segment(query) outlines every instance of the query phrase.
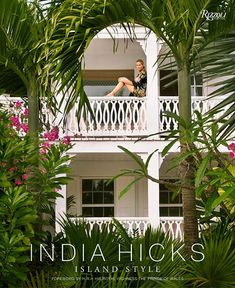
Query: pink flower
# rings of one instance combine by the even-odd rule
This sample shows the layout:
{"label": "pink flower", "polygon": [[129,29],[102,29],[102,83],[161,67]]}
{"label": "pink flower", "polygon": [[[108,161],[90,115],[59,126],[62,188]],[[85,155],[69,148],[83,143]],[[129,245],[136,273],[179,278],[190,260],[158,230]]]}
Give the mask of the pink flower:
{"label": "pink flower", "polygon": [[40,154],[46,154],[47,152],[47,151],[46,147],[42,147],[40,150]]}
{"label": "pink flower", "polygon": [[44,138],[48,138],[49,134],[49,132],[45,132],[43,135]]}
{"label": "pink flower", "polygon": [[28,174],[23,174],[22,177],[23,180],[28,180],[29,177]]}
{"label": "pink flower", "polygon": [[229,143],[228,149],[234,151],[235,153],[235,143],[231,143],[230,145]]}
{"label": "pink flower", "polygon": [[64,136],[63,140],[62,138],[62,143],[66,145],[70,145],[71,143],[71,137],[69,136]]}
{"label": "pink flower", "polygon": [[48,131],[43,134],[43,137],[49,140],[50,141],[54,141],[58,139],[59,137],[59,131],[58,127],[55,127],[50,130],[52,131]]}
{"label": "pink flower", "polygon": [[11,125],[17,127],[20,125],[20,121],[18,116],[12,116],[11,118],[10,116]]}
{"label": "pink flower", "polygon": [[29,114],[28,108],[25,108],[24,112],[23,113],[25,117],[28,117],[28,112]]}
{"label": "pink flower", "polygon": [[44,147],[50,148],[51,146],[52,145],[48,142],[44,142],[43,144],[43,148]]}
{"label": "pink flower", "polygon": [[229,154],[232,159],[235,157],[235,143],[231,143],[230,145],[229,143],[228,150],[232,150]]}
{"label": "pink flower", "polygon": [[231,158],[233,159],[235,157],[235,153],[233,152],[231,152],[229,153]]}
{"label": "pink flower", "polygon": [[18,178],[15,180],[15,184],[19,186],[20,185],[22,185],[22,181]]}
{"label": "pink flower", "polygon": [[9,172],[13,172],[15,169],[15,167],[11,167],[8,169]]}
{"label": "pink flower", "polygon": [[20,123],[20,128],[26,133],[28,133],[29,128],[28,124],[22,123]]}
{"label": "pink flower", "polygon": [[23,102],[19,101],[16,101],[15,106],[16,108],[20,108],[22,106]]}

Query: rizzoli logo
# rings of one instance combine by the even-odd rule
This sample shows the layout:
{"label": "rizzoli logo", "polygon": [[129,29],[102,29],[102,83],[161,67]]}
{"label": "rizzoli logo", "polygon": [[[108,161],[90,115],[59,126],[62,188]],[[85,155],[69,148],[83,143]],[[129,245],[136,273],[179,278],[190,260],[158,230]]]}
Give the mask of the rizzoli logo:
{"label": "rizzoli logo", "polygon": [[225,20],[226,14],[226,12],[210,12],[207,10],[203,10],[202,13],[202,18],[207,18],[205,19],[209,21],[218,20]]}

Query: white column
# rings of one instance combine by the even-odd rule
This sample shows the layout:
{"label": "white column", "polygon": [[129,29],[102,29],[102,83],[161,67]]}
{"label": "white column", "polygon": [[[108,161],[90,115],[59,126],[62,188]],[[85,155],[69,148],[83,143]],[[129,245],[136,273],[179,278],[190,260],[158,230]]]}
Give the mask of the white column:
{"label": "white column", "polygon": [[[65,218],[67,203],[67,185],[62,185],[62,187],[60,191],[57,192],[63,196],[61,197],[57,197],[55,203],[55,222],[56,220],[55,227],[55,232],[57,233],[61,232],[61,227],[58,221],[61,221],[64,216]],[[62,176],[67,176],[65,175],[59,175]]]}
{"label": "white column", "polygon": [[[146,55],[147,77],[147,124],[148,134],[159,132],[160,124],[159,104],[160,88],[160,74],[158,68],[158,64],[157,60],[162,45],[157,39],[154,33],[151,32],[146,42]],[[157,138],[159,137],[154,137]]]}
{"label": "white column", "polygon": [[[160,222],[160,210],[159,205],[160,201],[159,196],[159,184],[148,179],[148,216],[150,223],[153,228],[157,228],[159,226]],[[148,174],[153,177],[157,179],[159,179],[160,160],[161,160],[159,152],[155,152],[155,153],[152,157],[149,163],[148,170]],[[147,154],[143,154],[145,155],[141,155],[141,157],[144,161],[145,162],[148,156]]]}

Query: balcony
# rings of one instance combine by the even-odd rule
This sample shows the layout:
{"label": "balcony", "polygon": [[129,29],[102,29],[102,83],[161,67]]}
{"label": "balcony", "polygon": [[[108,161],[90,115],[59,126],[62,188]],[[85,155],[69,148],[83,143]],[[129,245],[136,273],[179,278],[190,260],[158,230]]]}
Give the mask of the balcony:
{"label": "balcony", "polygon": [[[94,118],[92,118],[90,113],[87,114],[86,119],[82,119],[78,125],[76,118],[76,108],[73,109],[68,116],[67,129],[71,135],[79,135],[83,137],[116,137],[114,138],[128,137],[132,138],[146,136],[154,132],[150,128],[154,119],[155,132],[161,132],[178,129],[178,125],[175,119],[164,116],[164,112],[169,111],[178,114],[178,97],[174,96],[159,96],[157,105],[158,109],[153,117],[149,118],[148,112],[148,108],[151,103],[148,103],[147,98],[127,97],[90,97],[89,99],[92,110],[94,114]],[[211,99],[206,99],[203,97],[192,97],[192,111],[199,110],[202,114],[208,111],[224,99],[225,98],[219,97]],[[223,111],[216,115],[219,117],[223,112]],[[159,135],[154,138],[159,139]]]}
{"label": "balcony", "polygon": [[[178,114],[178,97],[164,96],[165,97],[160,96],[156,106],[158,111],[153,115],[149,115],[148,111],[151,107],[151,103],[148,103],[147,97],[140,98],[134,97],[90,97],[89,99],[92,110],[94,114],[94,119],[89,112],[78,122],[76,115],[77,111],[77,107],[73,108],[68,115],[66,126],[62,127],[61,120],[63,113],[54,118],[43,102],[41,106],[41,112],[44,122],[59,126],[64,133],[75,137],[73,138],[94,138],[98,137],[119,138],[136,138],[148,135],[153,132],[153,125],[154,127],[154,132],[162,132],[170,130],[177,129],[178,125],[174,118],[168,118],[162,114],[166,111],[174,112]],[[197,110],[203,113],[207,112],[213,107],[224,99],[223,97],[218,97],[210,99],[206,99],[203,97],[192,97],[192,110]],[[11,112],[14,112],[13,103],[20,100],[19,98],[10,97],[6,95],[2,95],[0,98],[0,105],[2,105],[9,108]],[[223,112],[223,111],[217,114],[218,118]],[[158,135],[155,139],[161,139]],[[81,112],[83,116],[85,111]]]}
{"label": "balcony", "polygon": [[137,137],[147,135],[147,101],[146,97],[141,98],[133,97],[90,97],[89,100],[94,115],[94,119],[90,113],[87,113],[85,118],[81,119],[79,125],[76,119],[76,108],[71,109],[73,110],[68,114],[67,129],[72,135],[80,135],[86,137],[103,137],[107,136],[112,137],[123,137],[128,136]]}

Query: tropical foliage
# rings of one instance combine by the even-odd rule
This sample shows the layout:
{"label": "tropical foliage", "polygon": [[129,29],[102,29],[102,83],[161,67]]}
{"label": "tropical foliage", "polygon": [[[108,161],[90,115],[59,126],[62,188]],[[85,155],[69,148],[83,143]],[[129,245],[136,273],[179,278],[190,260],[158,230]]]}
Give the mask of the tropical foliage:
{"label": "tropical foliage", "polygon": [[[184,137],[188,150],[173,159],[169,166],[169,170],[175,169],[182,162],[189,157],[193,166],[194,176],[190,186],[195,187],[197,203],[197,217],[202,225],[203,229],[213,230],[218,225],[223,225],[225,229],[234,231],[235,214],[234,213],[235,205],[234,190],[235,192],[234,163],[234,143],[229,144],[229,138],[221,139],[217,137],[220,127],[224,121],[214,122],[213,114],[203,116],[196,110],[194,120],[190,123],[186,123],[182,118],[175,114],[170,112],[166,112],[166,116],[175,118],[181,125],[181,129],[184,129]],[[148,174],[148,165],[153,153],[145,162],[136,155],[124,147],[119,147],[130,156],[138,164],[138,169],[123,169],[114,179],[124,175],[136,175],[136,181],[143,178],[147,178],[158,183],[166,184],[170,190],[176,194],[180,193],[184,184],[181,180],[175,183],[168,182],[154,178]],[[166,155],[181,135],[178,130],[170,131],[168,135],[164,132],[167,140],[171,142],[162,150],[162,156]],[[120,196],[126,193],[134,182],[120,192]],[[221,153],[218,147],[226,149],[227,153]]]}
{"label": "tropical foliage", "polygon": [[[60,197],[59,190],[63,184],[67,183],[68,178],[60,176],[68,171],[67,162],[69,158],[63,154],[70,148],[70,144],[66,142],[67,138],[62,140],[59,145],[48,143],[46,148],[46,141],[42,141],[42,148],[38,147],[38,151],[43,152],[35,165],[35,158],[38,153],[35,150],[35,143],[29,135],[19,136],[20,130],[23,134],[26,123],[21,121],[25,121],[25,115],[18,118],[14,115],[9,115],[5,112],[1,110],[0,115],[1,120],[0,125],[0,157],[1,161],[0,172],[0,265],[1,284],[5,287],[14,287],[18,286],[19,281],[25,281],[28,269],[30,243],[36,239],[36,242],[45,238],[45,231],[44,234],[41,228],[55,223],[48,222],[50,215],[54,220],[53,210],[54,202],[57,197]],[[23,106],[18,103],[19,109]],[[26,107],[21,111],[25,111]]]}
{"label": "tropical foliage", "polygon": [[39,79],[41,67],[39,63],[37,63],[37,53],[35,47],[38,42],[43,36],[43,27],[42,14],[39,13],[38,7],[23,0],[16,0],[10,1],[3,0],[0,4],[0,33],[1,37],[0,54],[0,87],[1,91],[15,96],[26,97],[29,109],[29,124],[31,132],[37,132],[39,128],[39,109],[38,105],[39,97],[39,91],[43,89],[43,86],[39,86]]}
{"label": "tropical foliage", "polygon": [[9,285],[7,287],[15,287],[21,281],[25,280],[28,269],[26,264],[29,260],[30,239],[34,237],[33,225],[36,221],[37,217],[35,206],[35,202],[29,192],[23,187],[16,187],[11,185],[4,188],[4,192],[1,192],[0,201],[1,208],[0,209],[0,219],[1,223],[0,228],[0,268],[1,284]]}
{"label": "tropical foliage", "polygon": [[204,57],[201,54],[201,64],[204,68],[205,71],[204,76],[206,79],[213,82],[215,87],[214,91],[209,96],[214,97],[222,95],[225,95],[224,99],[217,104],[212,110],[220,114],[219,121],[224,120],[224,124],[220,127],[218,137],[228,137],[233,133],[235,128],[234,121],[235,98],[234,89],[234,65],[235,61],[234,50],[235,37],[234,28],[226,34],[225,37],[221,37],[212,45],[205,50]]}
{"label": "tropical foliage", "polygon": [[[32,51],[37,47],[35,54],[29,53],[32,60],[30,66],[35,68],[35,74],[30,71],[30,75],[36,79],[42,71],[43,89],[49,89],[52,76],[55,83],[63,83],[58,91],[68,92],[68,87],[71,92],[65,110],[69,111],[75,104],[78,96],[80,96],[79,109],[86,103],[89,109],[89,103],[83,90],[82,67],[82,60],[84,53],[90,42],[98,32],[114,23],[126,23],[125,28],[133,39],[134,35],[131,25],[135,23],[140,24],[148,28],[159,37],[165,41],[175,59],[178,75],[179,114],[187,123],[191,118],[190,71],[198,61],[202,68],[205,62],[201,61],[201,54],[207,46],[211,49],[211,43],[222,38],[233,29],[234,22],[234,1],[221,1],[220,6],[216,0],[207,1],[203,0],[197,1],[139,1],[133,0],[128,2],[124,1],[71,1],[66,1],[54,1],[56,9],[47,14],[52,20],[48,22],[46,34],[42,38],[41,44],[33,40],[34,45]],[[185,239],[188,244],[197,240],[197,230],[195,190],[190,184],[193,176],[192,165],[187,157],[188,163],[182,162],[180,168],[181,177],[184,181],[182,192],[184,207],[184,221]],[[38,115],[37,108],[38,97],[36,93],[38,85],[37,81],[30,82],[30,92],[36,95],[29,98],[29,118],[31,124],[32,115]],[[202,13],[205,9],[218,13],[226,13],[226,17],[222,20],[208,22],[206,17],[202,17]],[[42,13],[40,17],[32,18],[29,22],[34,29],[35,34],[40,35],[45,24]],[[180,138],[182,152],[187,151],[187,147],[184,137]],[[16,22],[22,17],[18,17],[5,23],[15,23],[21,28],[21,22]],[[8,55],[4,59],[6,67]],[[21,70],[28,72],[27,66]],[[8,47],[4,46],[3,53]],[[4,6],[2,11],[8,10]],[[34,121],[34,130],[37,129]],[[10,15],[17,15],[16,12]],[[23,48],[18,51],[25,51]],[[37,15],[37,13],[27,13]],[[8,27],[6,24],[1,26]],[[6,32],[11,31],[7,28]]]}
{"label": "tropical foliage", "polygon": [[49,279],[45,272],[42,270],[39,274],[36,270],[35,276],[31,273],[29,273],[29,277],[26,281],[24,288],[33,288],[37,287],[44,288],[52,287],[53,286],[49,286]]}
{"label": "tropical foliage", "polygon": [[[42,72],[47,63],[44,61],[39,61],[39,56],[44,48],[40,43],[44,41],[45,31],[49,16],[49,5],[45,10],[39,3],[39,1],[13,0],[12,1],[2,0],[0,4],[0,36],[1,40],[0,49],[0,92],[20,97],[27,103],[28,108],[29,132],[36,137],[41,128],[43,117],[39,117],[41,106],[43,100],[54,114],[57,110],[57,102],[53,96],[57,87],[62,85],[64,87],[63,83],[54,81],[50,76],[47,83],[42,81]],[[57,89],[56,94],[60,93]]]}
{"label": "tropical foliage", "polygon": [[202,239],[202,242],[205,248],[205,261],[199,263],[195,262],[191,262],[188,269],[193,286],[194,287],[203,287],[207,288],[212,287],[220,288],[225,287],[234,287],[235,283],[234,271],[235,267],[234,266],[235,250],[231,239],[227,237],[216,238]]}
{"label": "tropical foliage", "polygon": [[[227,212],[229,217],[234,213],[234,209],[229,210],[223,203],[224,199],[234,203],[234,193],[233,193],[235,185],[234,178],[234,163],[231,156],[234,154],[228,150],[233,149],[233,144],[228,144],[229,140],[225,138],[222,140],[217,137],[219,128],[222,123],[218,122],[214,123],[213,113],[203,117],[197,110],[195,113],[195,118],[191,124],[186,123],[176,115],[169,113],[169,116],[173,117],[177,117],[184,129],[184,133],[189,150],[172,161],[170,169],[176,167],[180,162],[185,160],[185,158],[190,157],[192,158],[195,172],[194,184],[196,188],[196,196],[204,201],[206,207],[207,215],[220,205]],[[163,150],[163,155],[167,154],[175,139]],[[224,147],[227,153],[220,152],[218,147]],[[177,131],[169,134],[168,137],[176,136]]]}
{"label": "tropical foliage", "polygon": [[[138,237],[128,235],[126,231],[118,221],[114,219],[112,224],[103,224],[101,228],[97,226],[90,229],[89,224],[85,222],[72,220],[68,218],[63,220],[62,225],[65,233],[60,235],[60,240],[57,242],[55,250],[58,254],[57,263],[53,262],[52,267],[56,264],[56,269],[49,270],[49,274],[44,272],[37,273],[35,278],[31,273],[28,279],[26,287],[35,287],[31,283],[41,283],[37,287],[44,287],[43,283],[47,282],[50,287],[109,287],[114,288],[125,287],[142,288],[159,287],[183,288],[190,287],[219,287],[233,287],[235,281],[233,259],[234,261],[235,246],[230,234],[225,237],[223,234],[211,235],[202,238],[198,244],[202,245],[201,254],[198,259],[198,255],[194,255],[194,260],[190,260],[185,252],[181,247],[184,243],[177,240],[173,240],[170,235],[166,234],[159,230],[147,229],[145,235]],[[118,260],[118,245],[121,245],[121,251],[130,251],[132,245],[132,258],[129,253],[124,253]],[[69,260],[62,262],[61,245],[67,245],[64,249],[63,259]],[[175,254],[172,261],[172,251],[179,250],[179,254]],[[45,264],[41,271],[46,271],[47,267]],[[162,261],[153,261],[157,259]]]}
{"label": "tropical foliage", "polygon": [[[28,191],[26,182],[28,177],[27,170],[30,166],[28,163],[32,162],[33,146],[31,142],[26,138],[22,141],[12,127],[11,129],[10,124],[9,118],[5,113],[1,112],[1,124],[0,151],[1,155],[0,186],[0,200],[1,204],[0,213],[0,264],[1,282],[9,285],[10,288],[16,286],[19,280],[23,280],[26,276],[27,268],[25,264],[29,259],[28,253],[30,241],[34,235],[33,226],[37,219],[37,213],[34,200],[30,192]],[[25,185],[21,185],[23,181]]]}
{"label": "tropical foliage", "polygon": [[[81,61],[86,49],[95,35],[104,28],[116,23],[121,23],[133,38],[133,29],[130,27],[136,23],[145,26],[163,40],[168,46],[175,59],[178,77],[179,114],[185,122],[191,122],[191,104],[190,81],[190,71],[198,61],[202,67],[200,55],[204,52],[205,47],[210,46],[217,38],[222,37],[227,33],[232,30],[234,23],[234,1],[221,1],[220,6],[217,1],[208,1],[204,0],[196,1],[175,1],[171,0],[165,1],[160,0],[152,1],[139,1],[135,0],[129,1],[100,0],[92,1],[66,1],[62,1],[60,6],[51,17],[52,21],[47,33],[46,44],[50,47],[42,57],[50,57],[53,61],[46,68],[47,74],[53,73],[59,80],[63,77],[69,83],[73,90],[67,106],[68,111],[74,105],[79,93],[84,96],[83,88],[82,71]],[[184,233],[187,246],[197,241],[198,235],[197,226],[196,211],[195,190],[191,183],[193,179],[193,167],[189,157],[180,164],[181,179],[185,182],[182,188],[184,223]],[[222,12],[226,13],[226,17],[220,21],[209,21],[204,17],[202,17],[202,11],[207,10],[219,13]],[[182,153],[189,151],[188,150],[180,122],[180,141]],[[85,100],[78,103],[83,104]]]}

